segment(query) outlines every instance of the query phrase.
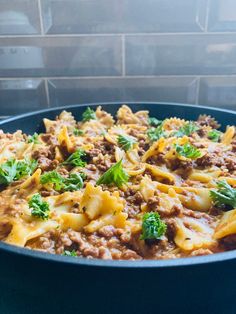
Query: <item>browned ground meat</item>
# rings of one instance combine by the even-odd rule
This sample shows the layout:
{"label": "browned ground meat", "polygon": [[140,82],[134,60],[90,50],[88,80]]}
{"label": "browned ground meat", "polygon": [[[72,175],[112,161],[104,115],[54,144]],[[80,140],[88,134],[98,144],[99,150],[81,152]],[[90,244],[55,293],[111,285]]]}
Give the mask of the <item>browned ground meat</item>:
{"label": "browned ground meat", "polygon": [[214,118],[209,115],[207,115],[203,114],[205,115],[200,115],[197,121],[197,123],[201,126],[209,126],[213,128],[213,129],[217,129],[221,126],[220,125]]}
{"label": "browned ground meat", "polygon": [[232,234],[232,235],[227,236],[222,239],[221,238],[221,243],[224,249],[227,250],[236,249],[236,234]]}
{"label": "browned ground meat", "polygon": [[208,167],[214,165],[222,168],[223,169],[227,169],[231,172],[236,170],[236,159],[232,152],[227,152],[215,151],[217,152],[207,153],[203,156],[202,157],[197,159],[196,162],[197,166],[204,167],[202,168]]}

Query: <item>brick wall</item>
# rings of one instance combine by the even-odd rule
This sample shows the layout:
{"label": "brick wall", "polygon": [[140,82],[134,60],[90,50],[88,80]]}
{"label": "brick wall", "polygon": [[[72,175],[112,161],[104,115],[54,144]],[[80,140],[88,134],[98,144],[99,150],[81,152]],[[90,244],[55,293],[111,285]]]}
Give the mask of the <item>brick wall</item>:
{"label": "brick wall", "polygon": [[177,102],[206,105],[236,109],[236,0],[0,0],[0,117],[7,116],[38,109],[69,104],[112,101],[160,101]]}

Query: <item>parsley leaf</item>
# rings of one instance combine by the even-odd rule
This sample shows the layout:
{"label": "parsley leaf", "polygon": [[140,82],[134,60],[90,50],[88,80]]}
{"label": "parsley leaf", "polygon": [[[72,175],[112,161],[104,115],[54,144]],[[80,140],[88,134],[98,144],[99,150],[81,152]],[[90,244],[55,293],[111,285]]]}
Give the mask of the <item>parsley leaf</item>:
{"label": "parsley leaf", "polygon": [[183,126],[180,128],[179,129],[174,135],[177,137],[183,137],[184,135],[188,136],[197,131],[198,129],[199,131],[199,127],[195,124],[196,123],[191,122],[187,123]]}
{"label": "parsley leaf", "polygon": [[73,134],[76,136],[82,136],[84,133],[84,131],[77,128],[74,128]]}
{"label": "parsley leaf", "polygon": [[223,180],[218,182],[217,183],[218,190],[215,191],[213,190],[210,191],[210,195],[216,207],[225,207],[225,205],[231,206],[229,207],[231,208],[235,208],[236,206],[236,189],[232,188],[226,181]]}
{"label": "parsley leaf", "polygon": [[41,175],[40,179],[40,183],[43,184],[52,183],[54,185],[54,189],[57,191],[60,191],[64,186],[63,182],[63,178],[57,171],[53,170],[54,171],[47,172],[42,175]]}
{"label": "parsley leaf", "polygon": [[35,132],[32,136],[28,136],[28,139],[27,143],[30,143],[39,144],[40,142],[38,139],[39,134]]}
{"label": "parsley leaf", "polygon": [[161,138],[166,136],[165,131],[163,129],[163,123],[161,124],[155,128],[152,128],[148,129],[147,134],[151,142],[156,141],[160,139]]}
{"label": "parsley leaf", "polygon": [[0,184],[9,184],[14,181],[18,180],[23,177],[29,175],[31,175],[37,166],[37,161],[33,160],[30,160],[26,159],[22,161],[18,161],[14,159],[9,159],[8,161],[0,165]]}
{"label": "parsley leaf", "polygon": [[69,256],[76,257],[77,256],[77,252],[75,250],[69,251],[70,250],[66,250],[61,254],[64,256]]}
{"label": "parsley leaf", "polygon": [[149,125],[157,127],[158,126],[162,124],[164,122],[161,120],[159,120],[154,117],[149,117],[148,119],[148,123]]}
{"label": "parsley leaf", "polygon": [[218,142],[220,138],[222,133],[219,131],[214,129],[208,132],[208,138],[214,142]]}
{"label": "parsley leaf", "polygon": [[130,150],[136,142],[136,141],[133,137],[121,135],[119,135],[118,138],[118,143],[121,147],[123,149],[126,151]]}
{"label": "parsley leaf", "polygon": [[37,161],[32,159],[33,160],[26,159],[23,161],[17,161],[16,171],[16,175],[14,179],[14,180],[18,180],[22,177],[29,175],[31,175],[37,166]]}
{"label": "parsley leaf", "polygon": [[99,179],[96,183],[97,185],[104,184],[110,185],[113,184],[117,186],[117,187],[121,187],[124,184],[126,184],[129,178],[129,176],[122,166],[122,158],[120,161],[115,164],[104,173]]}
{"label": "parsley leaf", "polygon": [[44,201],[39,193],[35,193],[31,198],[28,203],[30,208],[32,209],[31,211],[31,215],[41,219],[45,220],[49,218],[49,212],[50,212],[48,203]]}
{"label": "parsley leaf", "polygon": [[62,191],[60,190],[67,191],[75,191],[81,189],[83,186],[83,179],[85,179],[85,175],[83,174],[74,173],[70,174],[68,178],[61,176],[57,171],[53,171],[47,172],[42,175],[41,174],[40,180],[41,184],[44,184],[51,183],[54,185],[54,189],[57,191]]}
{"label": "parsley leaf", "polygon": [[92,120],[95,120],[96,119],[96,115],[94,110],[93,110],[89,107],[83,112],[82,117],[82,121],[84,122]]}
{"label": "parsley leaf", "polygon": [[85,180],[85,176],[82,172],[81,174],[77,173],[72,173],[68,178],[64,178],[64,182],[63,180],[64,185],[63,190],[66,191],[76,191],[82,188],[84,183],[83,180],[84,178]]}
{"label": "parsley leaf", "polygon": [[175,146],[176,151],[178,154],[179,155],[186,157],[186,158],[195,159],[201,156],[201,152],[197,148],[192,145],[188,143],[187,143],[183,145],[182,146],[177,144]]}
{"label": "parsley leaf", "polygon": [[149,213],[145,213],[142,218],[142,233],[140,239],[144,240],[149,239],[159,239],[165,234],[167,226],[166,226],[165,222],[162,221],[159,214],[156,212],[147,212]]}
{"label": "parsley leaf", "polygon": [[68,165],[68,164],[73,166],[76,167],[84,167],[86,164],[87,163],[83,160],[86,155],[85,151],[82,149],[78,149],[72,154],[71,154],[67,160],[63,162],[63,164]]}

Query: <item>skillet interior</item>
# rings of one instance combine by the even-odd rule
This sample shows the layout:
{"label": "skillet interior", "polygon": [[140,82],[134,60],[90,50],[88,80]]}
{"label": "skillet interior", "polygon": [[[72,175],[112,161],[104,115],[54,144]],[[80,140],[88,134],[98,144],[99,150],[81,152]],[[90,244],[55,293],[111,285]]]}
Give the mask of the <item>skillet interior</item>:
{"label": "skillet interior", "polygon": [[[117,261],[89,260],[84,258],[72,259],[70,257],[60,256],[56,256],[49,254],[12,246],[0,242],[0,249],[8,252],[11,254],[22,254],[29,257],[37,258],[51,261],[52,262],[60,262],[72,264],[77,264],[89,266],[122,267],[144,267],[144,268],[179,266],[191,265],[235,259],[236,257],[236,250],[228,252],[215,254],[207,256],[202,256],[190,258],[185,258],[170,260],[160,260],[150,261],[146,260],[142,261]],[[189,105],[170,103],[137,103],[127,102],[133,111],[144,110],[149,110],[151,116],[163,119],[170,116],[174,117],[174,116],[189,120],[196,120],[200,114],[204,114],[211,115],[216,118],[224,129],[228,125],[234,125],[235,123],[236,112],[214,108]],[[0,123],[0,127],[6,132],[13,132],[18,129],[19,129],[28,134],[32,134],[36,132],[40,133],[43,129],[42,119],[45,118],[53,119],[57,115],[63,110],[71,111],[78,121],[81,117],[82,112],[86,106],[95,107],[100,104],[96,103],[94,104],[86,104],[60,107],[33,112],[10,118],[1,122]],[[105,110],[114,115],[118,109],[123,103],[106,103],[101,105],[105,108]]]}

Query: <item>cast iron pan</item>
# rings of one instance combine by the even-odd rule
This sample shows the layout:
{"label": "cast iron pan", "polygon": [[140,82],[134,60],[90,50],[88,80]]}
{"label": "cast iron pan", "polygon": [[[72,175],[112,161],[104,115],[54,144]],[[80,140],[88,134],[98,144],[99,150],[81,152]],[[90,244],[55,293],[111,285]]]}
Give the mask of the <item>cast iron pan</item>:
{"label": "cast iron pan", "polygon": [[[7,313],[120,313],[213,313],[236,313],[236,251],[221,253],[205,256],[184,259],[149,261],[111,261],[57,256],[8,245],[0,241],[0,313]],[[221,124],[223,129],[228,125],[235,125],[236,112],[212,108],[180,104],[160,103],[131,103],[127,103],[134,111],[143,110],[149,110],[151,116],[163,119],[167,117],[174,116],[194,121],[201,114],[213,115]],[[70,110],[78,121],[86,106],[95,107],[100,104],[85,104],[49,109],[25,114],[0,122],[0,127],[6,132],[13,132],[18,129],[28,134],[43,132],[42,118],[54,119],[62,110]],[[106,103],[102,105],[104,109],[114,115],[122,103]]]}

